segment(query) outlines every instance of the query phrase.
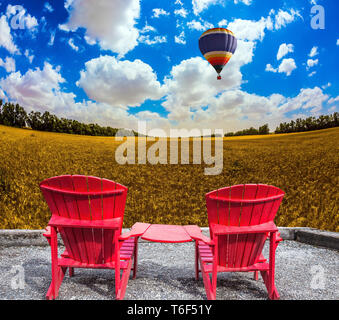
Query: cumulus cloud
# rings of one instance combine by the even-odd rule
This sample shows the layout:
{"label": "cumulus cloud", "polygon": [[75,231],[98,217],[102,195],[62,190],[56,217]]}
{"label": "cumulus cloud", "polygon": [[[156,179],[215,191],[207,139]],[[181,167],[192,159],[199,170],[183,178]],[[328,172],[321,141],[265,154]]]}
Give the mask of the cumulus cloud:
{"label": "cumulus cloud", "polygon": [[186,18],[186,17],[188,14],[187,10],[183,8],[179,8],[181,9],[176,9],[174,12],[175,15],[178,15],[184,18]]}
{"label": "cumulus cloud", "polygon": [[156,75],[150,66],[138,59],[131,61],[126,60],[120,61],[111,56],[101,56],[85,63],[85,70],[80,71],[80,78],[77,84],[84,89],[89,98],[94,100],[100,102],[123,108],[140,106],[145,100],[150,99],[154,100],[159,99],[164,95],[164,89],[158,81]]}
{"label": "cumulus cloud", "polygon": [[24,54],[31,64],[33,60],[34,59],[34,55],[30,53],[30,50],[28,49],[26,49],[24,53]]}
{"label": "cumulus cloud", "polygon": [[95,1],[89,0],[75,0],[67,2],[65,6],[69,12],[69,19],[67,23],[58,27],[64,31],[74,31],[82,27],[86,29],[86,35],[85,40],[92,44],[97,41],[103,50],[110,50],[122,56],[137,46],[137,40],[139,36],[139,32],[135,25],[140,15],[140,0],[114,0],[116,1],[106,0]]}
{"label": "cumulus cloud", "polygon": [[283,59],[283,60],[278,69],[279,74],[280,73],[284,73],[288,76],[290,76],[294,69],[295,70],[297,68],[296,64],[294,60],[295,59],[290,58],[288,59]]}
{"label": "cumulus cloud", "polygon": [[315,46],[313,47],[312,48],[309,54],[309,57],[313,57],[319,54],[318,49],[319,48]]}
{"label": "cumulus cloud", "polygon": [[169,15],[169,12],[168,12],[161,8],[155,8],[151,11],[153,11],[153,16],[151,17],[155,18],[159,18],[161,15],[165,15],[165,16]]}
{"label": "cumulus cloud", "polygon": [[269,72],[273,72],[275,73],[279,70],[276,68],[272,68],[274,67],[270,64],[267,64],[266,67],[265,71]]}
{"label": "cumulus cloud", "polygon": [[228,29],[232,30],[236,37],[241,40],[247,40],[251,41],[260,40],[260,41],[264,38],[266,29],[272,30],[272,22],[270,17],[264,18],[263,16],[259,21],[250,20],[236,19],[228,24]]}
{"label": "cumulus cloud", "polygon": [[[293,9],[288,10],[290,11],[285,11],[281,9],[280,8],[278,12],[275,16],[275,20],[274,27],[276,30],[282,29],[281,28],[292,22],[298,17],[302,18],[301,17],[300,12]],[[270,12],[273,14],[274,12],[274,10]]]}
{"label": "cumulus cloud", "polygon": [[52,11],[53,13],[54,9],[49,2],[46,2],[44,5],[44,9],[43,10],[51,13]]}
{"label": "cumulus cloud", "polygon": [[299,109],[307,109],[316,108],[319,110],[323,108],[323,103],[328,100],[329,96],[323,93],[322,88],[316,87],[312,89],[309,88],[305,89],[301,89],[299,95],[293,98],[289,98],[286,103],[282,105],[279,109],[279,111],[284,113],[292,111]]}
{"label": "cumulus cloud", "polygon": [[13,54],[15,53],[19,53],[19,50],[15,44],[14,45],[12,34],[11,36],[11,31],[6,17],[7,16],[3,15],[0,18],[0,47],[3,47]]}
{"label": "cumulus cloud", "polygon": [[167,41],[167,37],[165,36],[155,36],[152,38],[151,39],[150,35],[141,35],[138,40],[140,43],[144,43],[148,45],[152,45],[160,43],[166,43]]}
{"label": "cumulus cloud", "polygon": [[208,29],[213,28],[213,25],[209,23],[206,21],[198,21],[194,20],[189,22],[188,21],[187,25],[189,28],[189,29],[201,31],[204,31]]}
{"label": "cumulus cloud", "polygon": [[288,44],[284,43],[280,45],[277,55],[277,60],[279,60],[286,55],[291,52],[291,53],[294,52],[294,48],[293,44]]}
{"label": "cumulus cloud", "polygon": [[0,86],[6,93],[9,98],[28,108],[37,108],[43,110],[54,110],[58,107],[64,106],[65,110],[67,107],[67,100],[75,96],[72,93],[63,95],[59,94],[60,88],[60,83],[66,82],[59,72],[61,67],[54,67],[46,61],[43,68],[44,69],[37,68],[34,70],[30,69],[23,75],[18,71],[12,73],[5,78],[0,80]]}
{"label": "cumulus cloud", "polygon": [[216,81],[216,74],[213,68],[209,65],[207,61],[199,57],[195,57],[183,61],[172,68],[170,75],[165,78],[165,84],[167,91],[166,101],[162,105],[170,112],[169,119],[174,120],[181,120],[189,118],[192,114],[191,109],[198,109],[203,106],[208,104],[213,100],[215,95],[222,91],[240,86],[242,78],[239,68],[235,63],[228,65],[227,74],[221,81]]}
{"label": "cumulus cloud", "polygon": [[[208,8],[212,5],[221,4],[225,3],[224,2],[223,0],[192,0],[193,11],[195,15],[197,15]],[[252,0],[234,0],[234,2],[235,4],[242,3],[246,5],[250,5],[252,2]]]}
{"label": "cumulus cloud", "polygon": [[79,47],[74,44],[74,39],[72,38],[71,37],[68,41],[69,46],[74,50],[77,51],[79,50]]}
{"label": "cumulus cloud", "polygon": [[311,69],[310,68],[315,66],[319,63],[319,59],[308,59],[307,62],[307,69]]}
{"label": "cumulus cloud", "polygon": [[178,35],[180,36],[175,36],[174,39],[175,43],[182,44],[186,44],[185,35],[184,31],[183,31]]}
{"label": "cumulus cloud", "polygon": [[5,60],[4,60],[0,58],[0,67],[6,68],[5,69],[8,73],[10,72],[14,72],[16,68],[15,64],[15,60],[11,57],[6,57]]}

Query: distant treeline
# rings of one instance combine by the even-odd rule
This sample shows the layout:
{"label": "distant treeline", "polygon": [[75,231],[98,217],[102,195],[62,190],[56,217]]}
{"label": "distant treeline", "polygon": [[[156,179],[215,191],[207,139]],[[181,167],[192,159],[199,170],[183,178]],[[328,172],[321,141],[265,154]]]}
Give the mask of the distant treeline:
{"label": "distant treeline", "polygon": [[283,133],[301,132],[317,130],[335,127],[339,126],[339,116],[338,112],[334,112],[333,114],[329,115],[322,115],[317,118],[313,117],[309,117],[305,119],[298,118],[294,121],[287,123],[286,122],[282,123],[276,128],[275,132],[276,134]]}
{"label": "distant treeline", "polygon": [[[8,103],[4,103],[0,98],[0,124],[21,128],[25,127],[29,127],[34,130],[43,131],[94,136],[115,136],[119,129],[110,127],[103,127],[96,124],[85,124],[78,121],[64,118],[60,118],[48,112],[41,113],[32,111],[28,114],[23,107],[18,104]],[[339,114],[336,112],[330,115],[322,115],[317,118],[311,117],[304,119],[299,118],[294,121],[281,123],[275,130],[275,134],[283,133],[302,132],[330,128],[339,126]],[[226,137],[234,136],[255,135],[265,135],[271,133],[267,123],[257,129],[253,127],[243,130],[235,132],[230,132],[225,134]],[[124,134],[138,136],[137,132],[125,130]]]}
{"label": "distant treeline", "polygon": [[268,124],[266,124],[256,129],[253,127],[239,131],[235,132],[230,132],[225,134],[225,137],[237,136],[252,135],[264,135],[269,134],[269,129]]}
{"label": "distant treeline", "polygon": [[35,130],[53,132],[73,134],[96,136],[115,136],[115,135],[119,129],[115,128],[98,126],[98,124],[85,124],[78,121],[64,118],[60,118],[46,111],[42,114],[38,112],[31,111],[28,115],[25,110],[25,109],[18,104],[6,103],[4,105],[2,100],[0,100],[0,124],[21,128],[28,127]]}

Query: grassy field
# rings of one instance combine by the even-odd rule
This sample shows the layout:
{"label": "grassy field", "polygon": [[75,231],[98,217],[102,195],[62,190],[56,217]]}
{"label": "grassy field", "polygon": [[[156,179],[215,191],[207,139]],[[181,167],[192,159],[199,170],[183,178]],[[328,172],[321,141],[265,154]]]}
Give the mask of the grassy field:
{"label": "grassy field", "polygon": [[207,226],[207,215],[205,207],[205,193],[224,186],[247,183],[263,183],[275,185],[287,193],[275,219],[278,226],[307,226],[339,232],[339,203],[338,199],[339,171],[339,128],[330,129],[305,133],[256,137],[224,138],[223,172],[218,176],[204,176],[205,164],[197,165],[150,165],[118,165],[115,160],[115,149],[120,143],[109,137],[92,137],[50,133],[0,126],[0,228],[37,229],[46,227],[50,214],[38,187],[39,182],[49,177],[65,174],[84,174],[107,178],[123,184],[129,188],[124,221],[124,227],[129,227],[137,221],[154,223],[195,224]]}

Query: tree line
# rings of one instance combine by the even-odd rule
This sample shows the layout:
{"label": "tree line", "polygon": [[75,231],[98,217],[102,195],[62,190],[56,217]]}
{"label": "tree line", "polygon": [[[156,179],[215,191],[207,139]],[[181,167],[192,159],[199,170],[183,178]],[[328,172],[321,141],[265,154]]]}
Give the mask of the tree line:
{"label": "tree line", "polygon": [[73,134],[96,136],[115,136],[119,129],[110,127],[103,127],[96,124],[85,124],[78,121],[64,118],[59,118],[55,115],[52,114],[47,111],[43,113],[31,111],[29,114],[19,104],[5,103],[0,99],[0,124],[21,128],[28,127],[34,130],[44,131]]}
{"label": "tree line", "polygon": [[267,123],[257,129],[253,127],[239,131],[235,132],[229,132],[225,134],[225,137],[237,136],[252,135],[264,135],[269,134],[270,131]]}
{"label": "tree line", "polygon": [[[25,127],[29,127],[34,130],[73,134],[96,136],[115,136],[119,129],[110,127],[104,127],[97,124],[85,124],[78,121],[64,118],[60,118],[46,111],[42,114],[39,112],[32,111],[28,114],[20,105],[7,102],[5,104],[0,98],[0,124],[21,128]],[[280,124],[275,131],[276,134],[283,133],[302,132],[330,128],[339,126],[339,115],[337,111],[330,115],[322,115],[317,118],[311,117],[304,119],[299,118],[288,123],[286,122]],[[270,133],[268,123],[257,129],[253,127],[235,132],[229,132],[224,135],[227,137],[233,136],[254,135],[265,135]],[[126,132],[126,134],[133,134],[137,136],[137,132]]]}
{"label": "tree line", "polygon": [[339,127],[339,116],[338,112],[334,112],[333,114],[329,115],[322,115],[317,118],[313,117],[309,117],[305,119],[297,118],[299,119],[293,120],[288,123],[285,122],[280,124],[275,131],[276,134],[282,133],[303,132],[308,131],[319,130],[328,128]]}

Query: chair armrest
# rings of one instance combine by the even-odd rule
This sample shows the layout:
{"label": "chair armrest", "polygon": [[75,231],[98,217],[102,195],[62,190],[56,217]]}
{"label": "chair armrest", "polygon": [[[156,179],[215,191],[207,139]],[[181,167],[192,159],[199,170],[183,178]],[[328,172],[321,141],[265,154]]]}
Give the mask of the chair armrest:
{"label": "chair armrest", "polygon": [[47,226],[60,227],[85,228],[89,228],[112,229],[119,229],[122,223],[122,218],[118,218],[99,220],[81,220],[68,218],[59,216],[53,215],[50,220]]}
{"label": "chair armrest", "polygon": [[283,238],[282,238],[280,233],[277,233],[276,236],[276,241],[277,243],[283,241]]}
{"label": "chair armrest", "polygon": [[130,238],[131,237],[138,237],[144,234],[146,231],[151,225],[152,224],[145,223],[141,223],[137,222],[132,226],[131,230],[119,236],[119,240],[126,240]]}
{"label": "chair armrest", "polygon": [[45,229],[45,233],[44,231],[43,236],[47,238],[51,238],[51,227],[49,226],[48,225]]}
{"label": "chair armrest", "polygon": [[278,230],[273,221],[257,225],[249,226],[240,226],[242,227],[234,226],[228,226],[216,224],[211,224],[211,230],[214,236],[215,235],[220,235],[239,234],[243,234],[262,233],[277,232]]}
{"label": "chair armrest", "polygon": [[186,225],[188,226],[184,226],[184,228],[189,235],[193,240],[205,242],[203,243],[210,245],[214,245],[214,241],[212,240],[208,237],[202,234],[202,232],[200,228],[196,225]]}

